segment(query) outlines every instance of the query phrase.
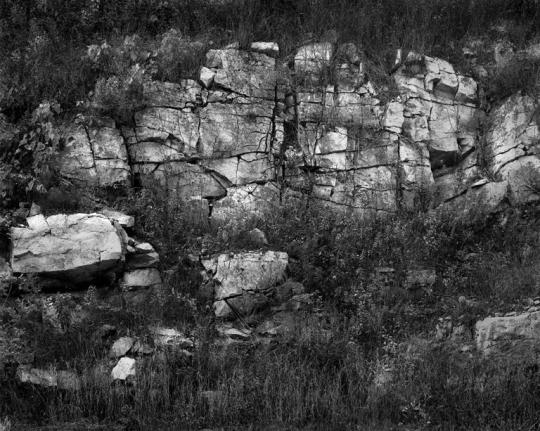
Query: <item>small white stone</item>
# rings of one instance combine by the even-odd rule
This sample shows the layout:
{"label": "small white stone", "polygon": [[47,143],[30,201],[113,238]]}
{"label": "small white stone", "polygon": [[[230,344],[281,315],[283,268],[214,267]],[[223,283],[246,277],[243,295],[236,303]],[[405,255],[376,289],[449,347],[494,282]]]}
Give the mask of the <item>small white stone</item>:
{"label": "small white stone", "polygon": [[206,67],[202,67],[200,72],[199,79],[205,88],[209,88],[212,86],[216,72]]}
{"label": "small white stone", "polygon": [[277,57],[279,54],[279,47],[277,43],[275,42],[253,42],[250,47],[251,51],[253,51],[265,54],[273,57]]}
{"label": "small white stone", "polygon": [[111,373],[111,377],[115,380],[126,380],[128,377],[136,375],[136,360],[128,357],[124,357],[119,360],[117,364],[113,369]]}

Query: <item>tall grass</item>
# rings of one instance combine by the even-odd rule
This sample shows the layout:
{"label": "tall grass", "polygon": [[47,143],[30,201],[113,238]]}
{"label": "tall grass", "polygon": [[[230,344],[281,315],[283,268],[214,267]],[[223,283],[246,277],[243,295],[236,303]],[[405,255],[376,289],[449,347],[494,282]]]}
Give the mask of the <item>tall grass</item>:
{"label": "tall grass", "polygon": [[[82,373],[82,389],[76,392],[30,387],[5,380],[0,387],[0,415],[25,420],[28,427],[33,423],[63,424],[90,420],[94,423],[122,424],[129,429],[200,429],[204,427],[226,427],[230,429],[260,429],[271,424],[280,429],[393,429],[397,426],[431,429],[528,429],[537,425],[540,389],[540,377],[534,367],[536,359],[533,351],[517,356],[488,358],[459,352],[456,345],[420,343],[416,350],[403,345],[395,353],[385,356],[365,349],[344,326],[350,323],[342,320],[340,325],[327,328],[324,334],[313,329],[309,334],[296,332],[290,338],[279,340],[265,347],[247,344],[225,348],[212,346],[209,339],[202,339],[192,358],[170,351],[139,362],[137,376],[132,383],[111,383],[108,376],[111,364],[88,359]],[[387,380],[381,380],[382,365],[388,368]]]}

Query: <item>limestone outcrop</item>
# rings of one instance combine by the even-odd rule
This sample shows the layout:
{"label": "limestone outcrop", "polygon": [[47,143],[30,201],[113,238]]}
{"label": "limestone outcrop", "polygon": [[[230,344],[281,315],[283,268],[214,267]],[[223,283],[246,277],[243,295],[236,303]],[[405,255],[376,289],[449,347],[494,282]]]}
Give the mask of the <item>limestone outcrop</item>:
{"label": "limestone outcrop", "polygon": [[478,85],[472,77],[458,73],[448,61],[411,52],[402,60],[400,52],[392,74],[393,92],[371,81],[368,61],[355,44],[311,43],[299,48],[289,63],[283,65],[278,58],[279,47],[273,42],[256,42],[246,51],[235,44],[208,52],[198,80],[184,80],[178,83],[152,81],[145,83],[143,108],[134,113],[134,125],[117,130],[112,120],[100,119],[89,125],[76,124],[65,127],[66,145],[61,170],[65,177],[94,185],[107,185],[130,182],[144,186],[157,183],[185,202],[199,202],[211,216],[221,219],[279,204],[287,194],[319,200],[337,209],[351,210],[359,215],[385,214],[416,205],[418,196],[430,191],[435,206],[466,207],[474,200],[486,198],[488,207],[495,208],[504,200],[500,193],[507,184],[509,196],[516,203],[534,198],[521,179],[524,165],[537,172],[538,101],[529,96],[514,95],[489,113],[481,108]]}

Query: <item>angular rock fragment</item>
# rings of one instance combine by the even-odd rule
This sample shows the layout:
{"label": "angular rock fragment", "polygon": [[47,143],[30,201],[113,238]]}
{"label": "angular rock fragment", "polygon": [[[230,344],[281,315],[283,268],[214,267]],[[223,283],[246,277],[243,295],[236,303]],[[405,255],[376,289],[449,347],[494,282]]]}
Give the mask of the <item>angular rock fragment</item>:
{"label": "angular rock fragment", "polygon": [[136,376],[136,360],[132,358],[126,357],[122,357],[118,362],[111,372],[111,376],[113,380],[126,380],[130,377]]}
{"label": "angular rock fragment", "polygon": [[136,269],[129,271],[125,272],[122,281],[124,287],[128,289],[132,288],[145,287],[160,285],[162,281],[160,273],[158,269],[154,268],[145,268],[141,269]]}
{"label": "angular rock fragment", "polygon": [[216,316],[225,317],[236,314],[245,314],[253,311],[256,307],[264,305],[268,300],[266,295],[272,294],[273,287],[285,277],[285,273],[288,263],[288,253],[268,251],[266,252],[250,252],[234,254],[222,254],[211,259],[203,260],[203,266],[212,276],[215,287],[215,299],[214,308]]}
{"label": "angular rock fragment", "polygon": [[17,370],[17,376],[20,382],[25,383],[29,383],[40,386],[49,387],[57,387],[60,389],[72,391],[77,391],[81,389],[81,379],[76,373],[64,370],[54,370],[56,369],[47,370],[36,368],[32,368],[27,365],[20,365]]}
{"label": "angular rock fragment", "polygon": [[131,337],[122,337],[117,340],[114,343],[111,347],[109,354],[109,356],[115,358],[123,356],[127,354],[131,349],[135,343],[135,339]]}

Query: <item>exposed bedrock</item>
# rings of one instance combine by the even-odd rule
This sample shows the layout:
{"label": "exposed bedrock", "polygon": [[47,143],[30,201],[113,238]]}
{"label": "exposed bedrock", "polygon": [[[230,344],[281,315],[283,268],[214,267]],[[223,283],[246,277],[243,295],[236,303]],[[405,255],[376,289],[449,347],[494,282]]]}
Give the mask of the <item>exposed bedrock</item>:
{"label": "exposed bedrock", "polygon": [[65,125],[64,132],[67,140],[61,169],[64,176],[76,181],[102,186],[116,183],[159,184],[179,198],[208,205],[215,217],[226,218],[245,211],[256,211],[280,203],[285,195],[308,196],[337,209],[351,210],[360,215],[388,213],[417,204],[418,197],[430,191],[435,205],[464,206],[485,196],[493,208],[507,198],[517,203],[535,197],[523,179],[524,170],[538,170],[538,101],[529,96],[513,96],[488,113],[479,108],[478,85],[472,78],[459,73],[446,61],[411,52],[394,67],[392,99],[388,100],[388,89],[383,89],[370,80],[366,57],[352,44],[313,43],[299,48],[290,63],[283,64],[278,58],[279,49],[275,43],[253,43],[250,51],[241,50],[235,45],[209,51],[198,81],[186,80],[179,83],[153,81],[145,84],[143,109],[133,113],[134,126],[117,129],[111,120],[101,119],[90,125]]}

